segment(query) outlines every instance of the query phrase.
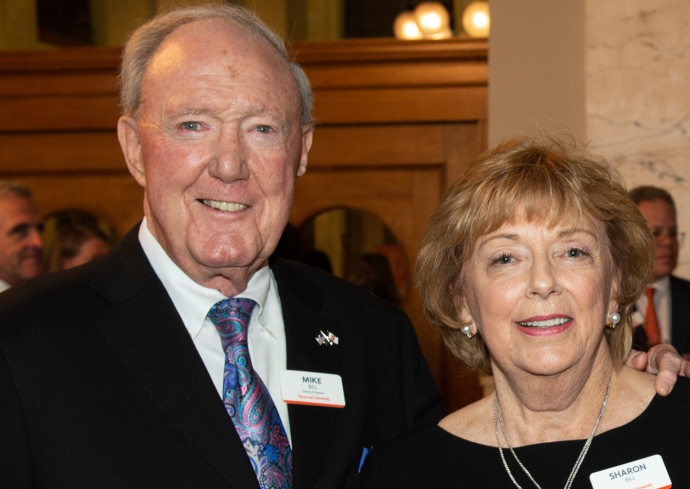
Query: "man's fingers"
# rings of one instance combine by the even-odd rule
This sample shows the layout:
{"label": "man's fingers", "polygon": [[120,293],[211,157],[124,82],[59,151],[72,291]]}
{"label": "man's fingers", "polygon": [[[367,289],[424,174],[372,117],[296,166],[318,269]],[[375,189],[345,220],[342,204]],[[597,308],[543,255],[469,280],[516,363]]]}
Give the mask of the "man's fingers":
{"label": "man's fingers", "polygon": [[632,350],[626,360],[626,365],[627,365],[639,371],[648,371],[648,362],[647,353],[635,350]]}

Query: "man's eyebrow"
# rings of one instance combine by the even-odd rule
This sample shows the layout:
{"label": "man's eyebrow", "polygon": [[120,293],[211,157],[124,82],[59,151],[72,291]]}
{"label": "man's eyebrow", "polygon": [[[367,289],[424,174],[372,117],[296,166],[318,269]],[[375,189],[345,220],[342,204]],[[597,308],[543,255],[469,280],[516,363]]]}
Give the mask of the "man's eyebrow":
{"label": "man's eyebrow", "polygon": [[30,229],[34,227],[34,225],[30,223],[19,223],[13,227],[8,231],[8,235],[19,234],[26,234]]}
{"label": "man's eyebrow", "polygon": [[203,115],[215,112],[211,107],[187,107],[176,109],[171,112],[171,117],[178,117],[198,115]]}
{"label": "man's eyebrow", "polygon": [[[177,118],[204,115],[209,115],[214,116],[222,113],[225,109],[206,105],[204,106],[185,106],[172,109],[169,114],[169,118]],[[281,112],[267,108],[265,104],[252,103],[248,104],[235,105],[233,109],[244,117],[261,116],[268,116],[281,118]]]}

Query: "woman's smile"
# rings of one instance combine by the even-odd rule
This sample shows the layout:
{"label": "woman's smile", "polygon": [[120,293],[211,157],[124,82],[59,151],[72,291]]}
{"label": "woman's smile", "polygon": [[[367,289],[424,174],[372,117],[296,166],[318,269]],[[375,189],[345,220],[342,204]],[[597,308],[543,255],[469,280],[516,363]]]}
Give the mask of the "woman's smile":
{"label": "woman's smile", "polygon": [[530,336],[548,336],[560,334],[570,328],[570,327],[574,322],[571,317],[562,315],[552,315],[550,316],[537,316],[522,320],[516,322],[518,330]]}

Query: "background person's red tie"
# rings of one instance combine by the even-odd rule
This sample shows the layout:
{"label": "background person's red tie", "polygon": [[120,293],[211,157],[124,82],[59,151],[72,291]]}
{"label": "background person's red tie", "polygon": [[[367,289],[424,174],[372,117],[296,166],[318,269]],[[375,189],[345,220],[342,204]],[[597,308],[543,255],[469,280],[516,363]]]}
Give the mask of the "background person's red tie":
{"label": "background person's red tie", "polygon": [[655,288],[645,288],[645,294],[648,299],[648,303],[646,315],[645,327],[645,331],[648,341],[648,346],[650,347],[659,344],[661,340],[659,325],[655,307],[653,298],[655,292]]}

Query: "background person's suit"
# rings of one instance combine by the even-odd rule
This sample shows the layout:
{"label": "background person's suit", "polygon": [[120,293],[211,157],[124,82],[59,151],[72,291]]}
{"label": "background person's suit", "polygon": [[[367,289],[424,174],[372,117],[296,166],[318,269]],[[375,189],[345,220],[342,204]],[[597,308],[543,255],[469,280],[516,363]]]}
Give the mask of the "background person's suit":
{"label": "background person's suit", "polygon": [[[63,273],[46,276],[0,295],[0,478],[3,487],[131,489],[144,488],[257,488],[256,480],[233,426],[184,325],[140,247],[135,229],[102,261]],[[287,338],[288,368],[341,374],[347,405],[344,409],[291,405],[289,409],[293,443],[295,489],[340,487],[364,447],[392,437],[417,425],[435,423],[443,414],[442,404],[409,322],[401,311],[371,297],[368,293],[322,272],[279,260],[273,267],[281,298]],[[338,335],[338,346],[319,346],[315,339],[321,329]]]}
{"label": "background person's suit", "polygon": [[[670,275],[671,319],[671,343],[678,351],[681,355],[690,353],[690,281],[689,281]],[[644,323],[635,328],[633,335],[633,349],[646,351],[649,347],[646,332],[645,334]]]}
{"label": "background person's suit", "polygon": [[670,278],[672,320],[671,331],[671,343],[677,349],[680,354],[690,354],[690,281],[685,280],[671,275]]}

